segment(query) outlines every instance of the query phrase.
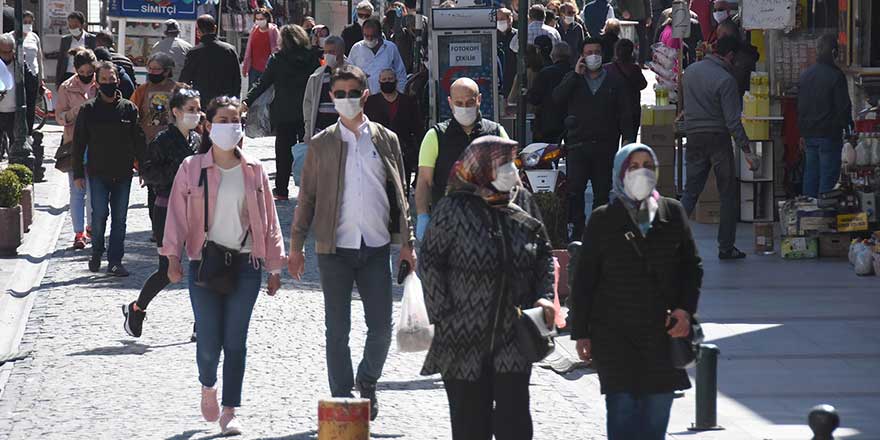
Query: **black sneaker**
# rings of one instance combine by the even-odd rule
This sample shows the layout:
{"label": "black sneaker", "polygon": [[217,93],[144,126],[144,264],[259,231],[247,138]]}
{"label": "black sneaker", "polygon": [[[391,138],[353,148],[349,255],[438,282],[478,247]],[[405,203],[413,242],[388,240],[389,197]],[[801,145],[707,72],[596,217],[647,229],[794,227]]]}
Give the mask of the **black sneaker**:
{"label": "black sneaker", "polygon": [[137,310],[134,309],[134,302],[122,306],[122,312],[125,318],[124,324],[124,328],[127,334],[133,337],[137,338],[141,336],[143,322],[146,316],[146,312]]}
{"label": "black sneaker", "polygon": [[747,255],[735,247],[734,246],[731,250],[727,251],[719,251],[719,256],[718,256],[720,260],[730,260],[745,259]]}
{"label": "black sneaker", "polygon": [[129,273],[120,262],[119,264],[114,264],[109,266],[107,274],[118,277],[125,277],[129,276]]}
{"label": "black sneaker", "polygon": [[93,272],[97,272],[100,270],[101,264],[101,255],[97,254],[93,254],[90,259],[88,265],[90,271]]}
{"label": "black sneaker", "polygon": [[372,421],[376,419],[379,411],[379,406],[377,401],[376,384],[358,381],[356,387],[362,399],[370,399],[370,420]]}
{"label": "black sneaker", "polygon": [[196,342],[197,340],[196,326],[194,322],[193,326],[193,330],[191,335],[190,342]]}

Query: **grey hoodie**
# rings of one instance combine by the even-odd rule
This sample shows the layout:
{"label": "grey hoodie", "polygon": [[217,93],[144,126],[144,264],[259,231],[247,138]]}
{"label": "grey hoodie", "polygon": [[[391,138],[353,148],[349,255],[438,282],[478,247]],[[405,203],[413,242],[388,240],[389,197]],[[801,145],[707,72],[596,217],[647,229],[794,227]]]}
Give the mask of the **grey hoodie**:
{"label": "grey hoodie", "polygon": [[742,103],[736,80],[732,74],[729,63],[715,55],[709,55],[703,60],[693,64],[686,69],[683,76],[685,129],[688,134],[707,133],[728,133],[734,138],[736,146],[742,149],[748,147],[749,141],[741,121]]}

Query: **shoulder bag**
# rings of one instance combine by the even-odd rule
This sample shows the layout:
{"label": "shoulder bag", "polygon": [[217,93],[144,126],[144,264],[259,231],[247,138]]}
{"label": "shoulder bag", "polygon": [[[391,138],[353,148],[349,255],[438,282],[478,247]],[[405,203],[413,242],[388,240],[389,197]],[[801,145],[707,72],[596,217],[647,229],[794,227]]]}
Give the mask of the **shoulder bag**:
{"label": "shoulder bag", "polygon": [[246,241],[249,234],[249,229],[246,233],[239,250],[234,250],[207,239],[208,229],[208,216],[209,212],[208,205],[209,200],[207,172],[206,168],[202,168],[199,181],[204,190],[204,221],[205,241],[203,246],[195,284],[213,291],[221,295],[229,295],[235,292],[237,286],[239,270],[238,266],[243,256],[240,252]]}
{"label": "shoulder bag", "polygon": [[54,156],[55,162],[55,168],[62,172],[66,173],[72,171],[73,144],[72,142],[63,143],[56,151]]}

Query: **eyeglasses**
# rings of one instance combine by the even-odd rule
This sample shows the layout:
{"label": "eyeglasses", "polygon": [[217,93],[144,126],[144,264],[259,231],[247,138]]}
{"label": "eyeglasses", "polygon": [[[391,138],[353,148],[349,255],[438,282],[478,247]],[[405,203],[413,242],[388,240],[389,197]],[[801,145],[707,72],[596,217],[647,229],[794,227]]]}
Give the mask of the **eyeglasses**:
{"label": "eyeglasses", "polygon": [[361,14],[359,13],[357,14],[359,18],[368,19],[371,17],[371,14],[367,13],[368,14]]}
{"label": "eyeglasses", "polygon": [[337,90],[339,91],[332,92],[333,97],[337,99],[343,99],[347,98],[358,99],[363,96],[363,90],[351,90],[347,92],[342,90]]}

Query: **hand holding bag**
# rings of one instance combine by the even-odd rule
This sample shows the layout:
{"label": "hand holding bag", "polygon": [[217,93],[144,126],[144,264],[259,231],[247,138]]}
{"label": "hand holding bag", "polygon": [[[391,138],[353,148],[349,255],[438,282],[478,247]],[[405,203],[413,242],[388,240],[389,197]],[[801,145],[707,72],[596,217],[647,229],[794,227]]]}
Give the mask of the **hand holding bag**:
{"label": "hand holding bag", "polygon": [[[206,169],[202,168],[199,182],[203,188],[204,194],[204,221],[205,241],[203,246],[195,284],[225,296],[234,293],[237,287],[239,270],[238,266],[242,257],[240,250],[233,250],[207,239],[208,229],[208,216],[209,212],[208,205],[209,198],[207,174]],[[249,231],[245,235],[241,246],[244,247]]]}

